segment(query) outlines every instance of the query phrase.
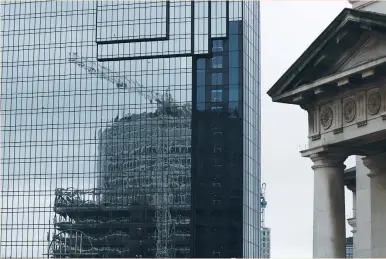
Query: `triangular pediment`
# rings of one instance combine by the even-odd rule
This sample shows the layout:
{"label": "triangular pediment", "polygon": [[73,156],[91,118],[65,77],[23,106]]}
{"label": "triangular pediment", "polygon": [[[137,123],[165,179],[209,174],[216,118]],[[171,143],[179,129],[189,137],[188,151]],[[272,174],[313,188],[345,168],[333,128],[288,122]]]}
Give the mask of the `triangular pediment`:
{"label": "triangular pediment", "polygon": [[386,15],[366,11],[362,11],[350,9],[344,9],[318,37],[298,59],[282,76],[267,93],[274,99],[301,88],[302,86],[311,84],[319,79],[357,67],[372,61],[386,57]]}
{"label": "triangular pediment", "polygon": [[359,46],[354,46],[354,48],[348,51],[352,52],[348,55],[348,59],[344,54],[343,57],[345,58],[344,62],[340,65],[336,71],[338,73],[346,71],[364,64],[381,58],[386,57],[386,36],[376,32],[369,32],[362,37],[358,43]]}

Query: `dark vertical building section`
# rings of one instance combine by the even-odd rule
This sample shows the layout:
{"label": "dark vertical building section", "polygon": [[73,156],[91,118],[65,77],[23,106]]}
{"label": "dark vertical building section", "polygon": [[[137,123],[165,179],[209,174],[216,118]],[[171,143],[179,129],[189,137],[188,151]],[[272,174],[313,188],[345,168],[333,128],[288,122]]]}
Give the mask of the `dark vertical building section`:
{"label": "dark vertical building section", "polygon": [[195,120],[196,129],[193,133],[197,140],[194,151],[197,158],[197,163],[194,175],[193,189],[195,189],[193,213],[195,218],[194,226],[195,230],[194,239],[195,244],[194,257],[242,257],[243,252],[242,248],[243,214],[242,206],[243,196],[243,134],[242,111],[242,83],[241,78],[242,70],[241,66],[242,62],[242,22],[235,21],[229,23],[229,39],[215,39],[211,41],[212,56],[207,58],[198,58],[196,68],[196,82],[197,106]]}
{"label": "dark vertical building section", "polygon": [[0,258],[190,258],[259,258],[260,232],[260,108],[259,1],[19,1],[1,3],[2,65],[1,100],[2,160],[1,187]]}
{"label": "dark vertical building section", "polygon": [[353,258],[353,237],[347,237],[346,240],[346,258]]}

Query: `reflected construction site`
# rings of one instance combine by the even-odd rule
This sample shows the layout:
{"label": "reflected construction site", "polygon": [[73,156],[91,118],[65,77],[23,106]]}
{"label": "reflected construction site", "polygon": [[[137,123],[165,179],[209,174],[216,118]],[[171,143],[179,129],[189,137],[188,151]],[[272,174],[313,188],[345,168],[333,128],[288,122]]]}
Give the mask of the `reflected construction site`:
{"label": "reflected construction site", "polygon": [[163,113],[162,111],[154,113],[133,115],[121,118],[99,134],[99,152],[98,167],[100,174],[98,188],[87,190],[77,190],[72,188],[56,190],[55,209],[55,223],[56,229],[50,249],[55,258],[74,257],[190,257],[190,214],[191,186],[190,176],[191,164],[191,139],[190,118],[177,109],[174,113]]}

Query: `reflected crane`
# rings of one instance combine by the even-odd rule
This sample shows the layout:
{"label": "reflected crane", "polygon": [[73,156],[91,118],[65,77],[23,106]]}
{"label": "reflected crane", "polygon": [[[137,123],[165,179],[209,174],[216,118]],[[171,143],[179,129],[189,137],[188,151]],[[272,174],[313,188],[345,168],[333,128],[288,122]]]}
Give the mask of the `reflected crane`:
{"label": "reflected crane", "polygon": [[191,105],[187,103],[178,105],[180,104],[172,97],[169,90],[162,94],[158,93],[147,88],[142,85],[135,80],[129,78],[111,70],[98,62],[89,59],[84,57],[80,57],[76,52],[71,52],[67,58],[68,62],[73,63],[86,70],[89,74],[94,75],[99,78],[104,79],[114,84],[118,89],[122,89],[131,93],[136,93],[148,100],[151,103],[156,102],[160,111],[166,112],[170,111],[172,112],[176,112],[179,105],[179,109],[182,115],[189,116],[191,113]]}

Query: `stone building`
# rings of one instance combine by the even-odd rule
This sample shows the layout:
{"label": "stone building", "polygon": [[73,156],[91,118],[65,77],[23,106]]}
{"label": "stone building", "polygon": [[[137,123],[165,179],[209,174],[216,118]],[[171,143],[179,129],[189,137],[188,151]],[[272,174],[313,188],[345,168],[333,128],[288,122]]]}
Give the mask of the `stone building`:
{"label": "stone building", "polygon": [[[386,1],[351,1],[352,8],[343,10],[272,87],[268,92],[274,102],[298,105],[308,113],[308,149],[301,151],[301,156],[310,158],[313,162],[314,180],[313,258],[346,258],[345,200],[344,193],[344,183],[354,192],[354,216],[348,221],[353,228],[354,257],[386,257],[386,204],[386,128],[386,80],[384,76],[386,69]],[[348,156],[356,155],[356,167],[344,177],[344,162]]]}

